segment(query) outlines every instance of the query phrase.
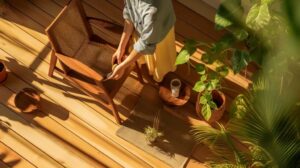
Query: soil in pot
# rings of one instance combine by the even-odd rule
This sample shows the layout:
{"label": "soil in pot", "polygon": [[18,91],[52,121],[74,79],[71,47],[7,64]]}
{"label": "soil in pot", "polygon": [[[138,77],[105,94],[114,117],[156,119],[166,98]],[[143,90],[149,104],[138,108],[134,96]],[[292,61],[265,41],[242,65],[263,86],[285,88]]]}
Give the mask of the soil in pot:
{"label": "soil in pot", "polygon": [[7,76],[7,74],[5,66],[1,61],[0,63],[0,83],[4,82],[6,80]]}
{"label": "soil in pot", "polygon": [[[212,113],[211,118],[206,122],[211,123],[213,123],[220,120],[222,117],[224,113],[225,109],[225,105],[226,101],[224,93],[223,93],[220,91],[214,90],[212,93],[213,100],[216,104],[218,108],[212,111]],[[203,116],[202,115],[201,110],[202,106],[199,102],[200,94],[201,94],[200,92],[196,103],[196,111],[198,115],[201,119],[205,120]]]}

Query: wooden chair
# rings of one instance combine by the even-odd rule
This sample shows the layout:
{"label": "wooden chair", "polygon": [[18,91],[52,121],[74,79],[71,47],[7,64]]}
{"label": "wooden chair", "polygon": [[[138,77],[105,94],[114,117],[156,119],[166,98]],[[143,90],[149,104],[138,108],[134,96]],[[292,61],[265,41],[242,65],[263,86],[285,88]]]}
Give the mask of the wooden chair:
{"label": "wooden chair", "polygon": [[[97,23],[101,29],[105,29],[106,32],[110,32],[112,35],[118,33],[122,33],[122,27],[105,20],[87,17],[83,8],[79,0],[71,0],[63,9],[47,29],[46,32],[50,40],[52,47],[52,52],[49,71],[49,76],[52,77],[55,69],[62,73],[65,78],[73,85],[81,90],[85,93],[95,98],[100,103],[112,111],[117,123],[122,123],[113,100],[113,98],[120,88],[127,77],[133,69],[134,65],[126,69],[124,76],[120,79],[116,81],[112,80],[104,80],[107,74],[112,71],[112,56],[115,51],[113,44],[102,38],[94,35],[90,23],[92,22]],[[57,60],[60,61],[62,69],[56,67]],[[140,71],[138,69],[138,75],[142,83]]]}

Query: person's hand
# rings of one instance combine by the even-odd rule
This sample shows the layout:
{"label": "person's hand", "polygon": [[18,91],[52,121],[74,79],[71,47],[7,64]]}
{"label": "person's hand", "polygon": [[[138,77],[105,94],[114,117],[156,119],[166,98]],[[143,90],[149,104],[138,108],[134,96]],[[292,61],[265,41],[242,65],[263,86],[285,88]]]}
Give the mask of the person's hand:
{"label": "person's hand", "polygon": [[124,54],[125,52],[120,49],[117,49],[115,53],[113,54],[112,59],[112,63],[116,63],[115,62],[117,59],[117,64],[120,64],[121,63],[124,56]]}
{"label": "person's hand", "polygon": [[115,69],[114,69],[112,73],[108,78],[109,79],[117,80],[121,78],[124,74],[126,68],[125,67],[121,65],[117,65]]}

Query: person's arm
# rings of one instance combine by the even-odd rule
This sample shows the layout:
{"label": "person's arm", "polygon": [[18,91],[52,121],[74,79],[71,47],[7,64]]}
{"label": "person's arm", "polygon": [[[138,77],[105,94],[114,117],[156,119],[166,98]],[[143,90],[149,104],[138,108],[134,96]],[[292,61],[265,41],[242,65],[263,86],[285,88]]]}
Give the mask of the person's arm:
{"label": "person's arm", "polygon": [[112,79],[116,80],[120,79],[123,75],[125,71],[126,68],[131,65],[135,63],[142,55],[142,54],[133,49],[129,55],[121,64],[117,65],[117,66],[114,70],[112,74],[110,75],[108,79]]}
{"label": "person's arm", "polygon": [[125,53],[126,47],[131,36],[133,32],[134,28],[134,27],[131,21],[127,20],[125,20],[124,24],[124,28],[120,41],[119,45],[116,51],[113,55],[112,57],[113,61],[112,59],[113,63],[116,59],[118,62],[118,64],[120,64],[123,57],[124,57]]}

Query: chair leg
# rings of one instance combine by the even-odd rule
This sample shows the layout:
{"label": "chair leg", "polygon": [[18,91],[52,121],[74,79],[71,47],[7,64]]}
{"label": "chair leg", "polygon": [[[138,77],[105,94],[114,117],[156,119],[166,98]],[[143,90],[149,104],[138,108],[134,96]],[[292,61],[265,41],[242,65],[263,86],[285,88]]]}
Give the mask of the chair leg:
{"label": "chair leg", "polygon": [[55,55],[54,51],[52,51],[50,62],[50,68],[49,66],[48,76],[53,77],[53,73],[57,62],[57,57]]}
{"label": "chair leg", "polygon": [[112,108],[111,109],[115,118],[116,122],[119,124],[121,124],[121,119],[119,115],[119,113],[117,109],[115,104],[111,98],[109,98],[110,100],[109,99],[110,105]]}
{"label": "chair leg", "polygon": [[144,84],[144,82],[141,70],[137,62],[135,62],[135,64],[137,72],[138,78],[141,84]]}

